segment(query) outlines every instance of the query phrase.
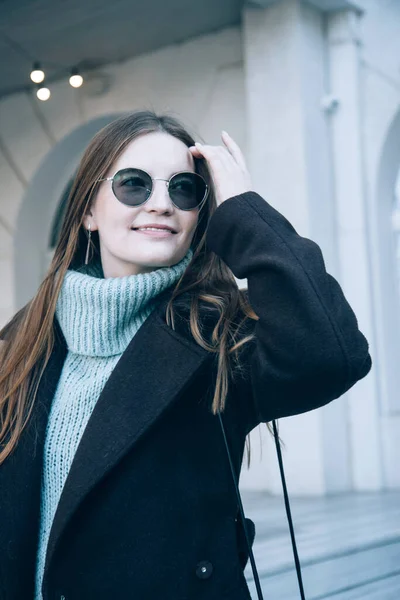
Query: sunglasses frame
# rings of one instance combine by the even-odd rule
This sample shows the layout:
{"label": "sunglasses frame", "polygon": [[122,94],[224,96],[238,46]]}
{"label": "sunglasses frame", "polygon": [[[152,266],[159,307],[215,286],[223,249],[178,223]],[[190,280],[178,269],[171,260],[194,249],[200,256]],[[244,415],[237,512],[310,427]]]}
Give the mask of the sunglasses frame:
{"label": "sunglasses frame", "polygon": [[[209,187],[203,176],[197,173],[189,171],[181,171],[174,174],[168,179],[153,177],[145,170],[133,167],[126,167],[128,168],[118,170],[112,177],[98,179],[97,182],[108,181],[112,181],[111,188],[116,199],[122,204],[130,208],[141,206],[147,202],[152,196],[154,189],[154,181],[162,181],[166,182],[169,197],[173,205],[180,210],[187,211],[198,209],[200,210],[204,204],[209,194]],[[119,172],[131,170],[139,171],[146,174],[150,179],[152,183],[151,189],[146,188],[150,193],[147,199],[139,204],[136,204],[132,206],[121,201],[116,195],[114,189],[114,179]],[[195,207],[186,209],[178,206],[176,204],[171,197],[169,190],[170,183],[173,178],[182,174],[187,174],[199,176],[204,181],[205,187],[205,193],[203,198],[199,204]]]}

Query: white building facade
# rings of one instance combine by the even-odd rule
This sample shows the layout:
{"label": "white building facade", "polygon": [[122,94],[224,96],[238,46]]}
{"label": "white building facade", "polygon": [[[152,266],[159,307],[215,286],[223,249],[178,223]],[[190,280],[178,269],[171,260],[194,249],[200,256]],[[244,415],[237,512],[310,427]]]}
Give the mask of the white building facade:
{"label": "white building facade", "polygon": [[[256,0],[244,6],[241,25],[215,32],[101,69],[80,92],[61,82],[53,85],[51,100],[43,104],[26,93],[0,99],[0,326],[35,293],[48,265],[60,202],[86,145],[98,129],[120,115],[143,107],[176,114],[193,132],[210,143],[219,143],[220,129],[226,129],[238,141],[246,155],[256,190],[290,220],[300,234],[313,239],[322,247],[328,270],[339,280],[370,343],[374,366],[372,372],[345,396],[322,409],[280,421],[280,433],[285,443],[284,458],[289,489],[296,494],[323,494],[354,490],[373,490],[400,487],[400,331],[399,264],[400,198],[395,196],[400,164],[400,3],[395,0],[280,0]],[[252,467],[242,473],[241,487],[281,492],[272,439],[263,425],[252,433]]]}

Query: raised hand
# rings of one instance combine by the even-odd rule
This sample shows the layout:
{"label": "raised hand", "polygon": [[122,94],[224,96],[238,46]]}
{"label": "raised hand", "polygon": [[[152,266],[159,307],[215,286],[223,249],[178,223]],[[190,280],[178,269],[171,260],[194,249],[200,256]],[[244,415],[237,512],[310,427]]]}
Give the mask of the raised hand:
{"label": "raised hand", "polygon": [[206,160],[212,176],[215,187],[217,204],[219,204],[232,197],[251,190],[251,180],[242,151],[237,144],[226,131],[222,131],[221,138],[224,146],[215,146],[198,143],[188,149],[195,158],[203,158]]}

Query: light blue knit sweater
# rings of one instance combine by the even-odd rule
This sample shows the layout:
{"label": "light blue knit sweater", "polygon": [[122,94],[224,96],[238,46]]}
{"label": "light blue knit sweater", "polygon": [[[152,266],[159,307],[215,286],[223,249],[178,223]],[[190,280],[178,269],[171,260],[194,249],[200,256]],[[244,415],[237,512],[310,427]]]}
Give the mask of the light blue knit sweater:
{"label": "light blue knit sweater", "polygon": [[85,272],[67,271],[57,304],[56,315],[67,343],[68,351],[52,404],[49,416],[45,440],[41,500],[41,521],[37,562],[35,600],[42,600],[41,588],[48,540],[53,520],[61,493],[82,435],[99,396],[115,365],[133,337],[157,304],[157,296],[163,291],[176,283],[189,263],[193,253],[190,249],[186,255],[177,265],[158,269],[149,273],[117,278],[103,279],[101,269],[95,266],[88,268]]}

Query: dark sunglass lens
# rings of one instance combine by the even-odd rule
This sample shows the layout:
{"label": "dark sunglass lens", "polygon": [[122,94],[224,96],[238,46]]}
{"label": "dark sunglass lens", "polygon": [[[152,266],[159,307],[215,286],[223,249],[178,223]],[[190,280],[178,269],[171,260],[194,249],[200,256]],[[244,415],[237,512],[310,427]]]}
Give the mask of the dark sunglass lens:
{"label": "dark sunglass lens", "polygon": [[201,176],[195,173],[179,173],[172,178],[169,185],[169,191],[172,201],[180,208],[184,210],[194,209],[200,205],[206,194],[207,188],[205,181]]}
{"label": "dark sunglass lens", "polygon": [[128,206],[137,206],[145,202],[149,198],[152,187],[152,182],[150,176],[146,173],[138,169],[123,169],[114,176],[113,185],[113,191],[117,199],[122,203]]}

